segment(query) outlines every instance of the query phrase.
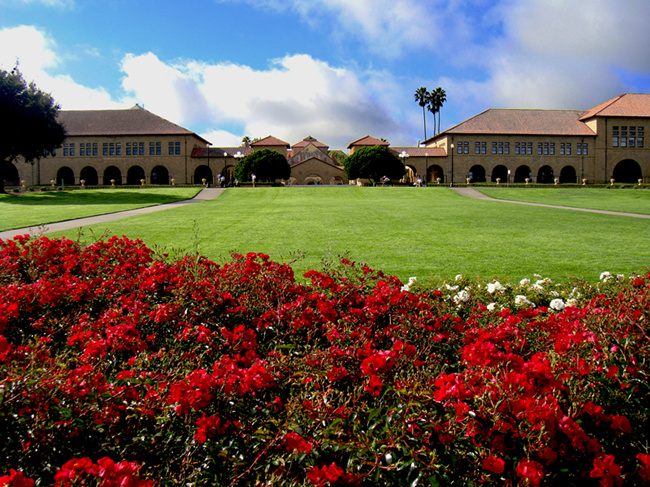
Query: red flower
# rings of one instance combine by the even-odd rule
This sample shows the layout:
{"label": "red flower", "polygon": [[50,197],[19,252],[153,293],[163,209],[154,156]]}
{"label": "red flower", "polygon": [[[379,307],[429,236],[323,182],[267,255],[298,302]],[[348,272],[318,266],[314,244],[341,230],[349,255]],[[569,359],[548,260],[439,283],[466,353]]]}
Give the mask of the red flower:
{"label": "red flower", "polygon": [[623,482],[621,475],[620,467],[614,463],[615,458],[613,455],[609,455],[602,458],[598,458],[594,460],[594,467],[590,474],[590,478],[600,478],[600,483],[602,487],[613,487],[614,485],[621,486]]}
{"label": "red flower", "polygon": [[503,473],[505,465],[505,462],[501,459],[491,455],[483,460],[483,468],[494,473],[499,474]]}
{"label": "red flower", "polygon": [[284,440],[286,450],[290,452],[297,450],[302,453],[306,454],[310,453],[314,444],[306,440],[301,436],[294,432],[290,432],[285,435]]}
{"label": "red flower", "polygon": [[645,482],[650,483],[650,455],[646,454],[639,453],[636,457],[643,465],[639,470],[639,474]]}
{"label": "red flower", "polygon": [[379,396],[383,385],[383,383],[378,375],[372,375],[368,383],[368,385],[364,386],[364,390],[369,393],[373,396]]}
{"label": "red flower", "polygon": [[544,471],[542,465],[537,462],[533,461],[520,461],[516,468],[516,472],[518,476],[523,480],[521,481],[528,482],[524,485],[528,485],[536,486],[540,485],[540,483],[544,475]]}
{"label": "red flower", "polygon": [[0,486],[5,487],[33,487],[35,483],[34,480],[24,477],[21,471],[15,471],[14,469],[10,469],[10,475],[6,476],[0,477]]}

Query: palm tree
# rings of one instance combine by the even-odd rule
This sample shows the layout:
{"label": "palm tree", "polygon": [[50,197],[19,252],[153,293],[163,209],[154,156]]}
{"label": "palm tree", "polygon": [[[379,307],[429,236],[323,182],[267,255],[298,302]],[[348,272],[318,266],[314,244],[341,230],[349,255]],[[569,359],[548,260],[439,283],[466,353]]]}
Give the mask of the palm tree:
{"label": "palm tree", "polygon": [[[431,92],[429,101],[428,102],[430,106],[430,110],[434,115],[434,134],[440,133],[441,126],[440,119],[440,112],[442,107],[446,101],[446,94],[445,90],[440,87],[437,87]],[[436,133],[435,126],[435,116],[436,112],[438,115],[438,127]]]}
{"label": "palm tree", "polygon": [[429,101],[430,94],[425,87],[419,87],[415,92],[414,96],[415,100],[422,108],[423,112],[424,134],[424,140],[427,141],[426,130],[426,123],[425,108]]}

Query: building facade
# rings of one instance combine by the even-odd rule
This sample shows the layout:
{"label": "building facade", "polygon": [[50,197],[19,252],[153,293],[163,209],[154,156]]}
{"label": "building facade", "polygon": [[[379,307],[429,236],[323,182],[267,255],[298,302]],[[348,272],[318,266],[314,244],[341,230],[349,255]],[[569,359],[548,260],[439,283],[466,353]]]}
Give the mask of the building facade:
{"label": "building facade", "polygon": [[[411,183],[418,179],[438,184],[491,182],[552,184],[577,183],[650,183],[650,150],[645,143],[645,130],[650,127],[650,94],[624,94],[586,111],[563,110],[489,109],[425,141],[424,147],[390,147],[390,142],[367,135],[349,144],[350,153],[363,146],[381,145],[389,148],[407,166],[403,182]],[[253,151],[267,149],[281,153],[289,160],[292,176],[285,184],[348,184],[343,167],[332,157],[327,145],[310,136],[294,145],[272,136],[238,147],[214,147],[199,135],[162,118],[137,105],[127,110],[63,111],[58,114],[68,133],[64,146],[53,155],[30,164],[18,162],[5,171],[7,185],[50,185],[65,185],[218,184],[228,185],[234,183],[234,169],[239,160]]]}

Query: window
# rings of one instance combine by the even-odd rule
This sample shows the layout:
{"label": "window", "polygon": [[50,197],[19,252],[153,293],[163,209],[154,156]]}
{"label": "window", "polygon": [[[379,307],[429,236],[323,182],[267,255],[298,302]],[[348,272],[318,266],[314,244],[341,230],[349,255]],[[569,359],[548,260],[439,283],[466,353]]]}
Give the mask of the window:
{"label": "window", "polygon": [[549,149],[549,153],[552,155],[555,155],[555,143],[550,143]]}
{"label": "window", "polygon": [[561,155],[565,155],[565,143],[561,143],[560,146],[560,150],[559,154]]}
{"label": "window", "polygon": [[150,142],[149,145],[149,155],[155,155],[155,146],[153,142]]}
{"label": "window", "polygon": [[115,144],[113,143],[109,143],[109,155],[114,156],[115,154]]}
{"label": "window", "polygon": [[93,156],[97,156],[98,154],[98,145],[97,143],[93,143],[93,150],[92,154]]}
{"label": "window", "polygon": [[618,147],[619,145],[619,126],[613,126],[612,129],[612,147]]}
{"label": "window", "polygon": [[497,154],[497,142],[493,142],[492,145],[492,154]]}
{"label": "window", "polygon": [[503,142],[499,142],[498,145],[498,154],[500,154],[500,155],[504,153],[504,149]]}
{"label": "window", "polygon": [[86,154],[85,143],[80,143],[80,156],[85,156]]}
{"label": "window", "polygon": [[126,145],[126,155],[128,156],[132,155],[131,143],[129,142],[127,142]]}
{"label": "window", "polygon": [[549,143],[547,142],[548,143],[544,143],[544,155],[548,155],[549,153]]}
{"label": "window", "polygon": [[529,142],[527,145],[527,155],[532,155],[532,142]]}
{"label": "window", "polygon": [[538,143],[538,155],[542,155],[543,153],[543,143],[539,142],[541,143]]}
{"label": "window", "polygon": [[570,143],[566,143],[565,150],[566,148],[566,155],[571,155],[572,148],[571,147],[572,144]]}
{"label": "window", "polygon": [[141,143],[133,143],[136,144],[138,149],[138,150],[137,154],[135,154],[135,150],[133,155],[144,155],[144,142],[139,142]]}
{"label": "window", "polygon": [[469,142],[458,142],[457,145],[457,154],[469,154]]}
{"label": "window", "polygon": [[511,154],[510,153],[510,149],[509,142],[505,142],[504,147],[504,153],[507,155]]}
{"label": "window", "polygon": [[115,154],[119,156],[120,154],[121,156],[121,143],[116,143],[115,146]]}
{"label": "window", "polygon": [[482,142],[481,145],[481,154],[486,154],[486,142]]}
{"label": "window", "polygon": [[480,142],[475,142],[475,154],[480,154],[481,152],[481,147]]}
{"label": "window", "polygon": [[637,128],[637,147],[639,148],[643,148],[644,146],[644,127],[640,126],[638,127]]}
{"label": "window", "polygon": [[[514,154],[516,155],[520,155],[520,143],[518,142],[515,143]],[[525,152],[525,147],[524,149],[524,154]]]}
{"label": "window", "polygon": [[103,143],[103,156],[107,156],[108,154],[108,143]]}
{"label": "window", "polygon": [[75,154],[75,143],[71,143],[67,144],[64,144],[64,156],[74,156]]}
{"label": "window", "polygon": [[586,143],[577,143],[577,155],[588,155],[588,144]]}

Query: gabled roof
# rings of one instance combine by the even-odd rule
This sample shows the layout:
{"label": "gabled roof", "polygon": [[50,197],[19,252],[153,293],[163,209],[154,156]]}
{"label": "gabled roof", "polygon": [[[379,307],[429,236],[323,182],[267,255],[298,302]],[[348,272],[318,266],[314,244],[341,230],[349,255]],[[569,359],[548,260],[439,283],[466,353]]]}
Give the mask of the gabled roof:
{"label": "gabled roof", "polygon": [[312,144],[317,148],[326,150],[329,149],[329,146],[325,144],[310,136],[297,143],[292,146],[292,149],[295,151],[299,150],[305,147],[310,144]]}
{"label": "gabled roof", "polygon": [[288,148],[291,147],[289,143],[275,137],[269,135],[269,136],[254,142],[249,145],[253,147],[261,146],[265,147],[274,146],[280,146]]}
{"label": "gabled roof", "polygon": [[596,117],[650,117],[650,94],[622,94],[595,107],[586,112],[581,118],[582,121]]}
{"label": "gabled roof", "polygon": [[433,147],[390,147],[389,150],[398,156],[403,152],[407,153],[411,157],[444,157],[448,154],[446,152],[443,148]]}
{"label": "gabled roof", "polygon": [[466,134],[477,135],[481,134],[500,135],[516,135],[595,136],[595,132],[582,122],[581,118],[585,113],[584,111],[570,110],[509,109],[489,109],[427,140],[429,142],[444,136],[454,134]]}
{"label": "gabled roof", "polygon": [[207,141],[193,132],[154,114],[137,105],[129,109],[105,110],[75,110],[69,111],[63,110],[58,112],[59,121],[65,126],[68,136],[99,136],[122,135],[192,135],[206,143]]}
{"label": "gabled roof", "polygon": [[353,147],[364,146],[389,146],[389,143],[373,137],[369,135],[356,140],[349,144],[348,149]]}

